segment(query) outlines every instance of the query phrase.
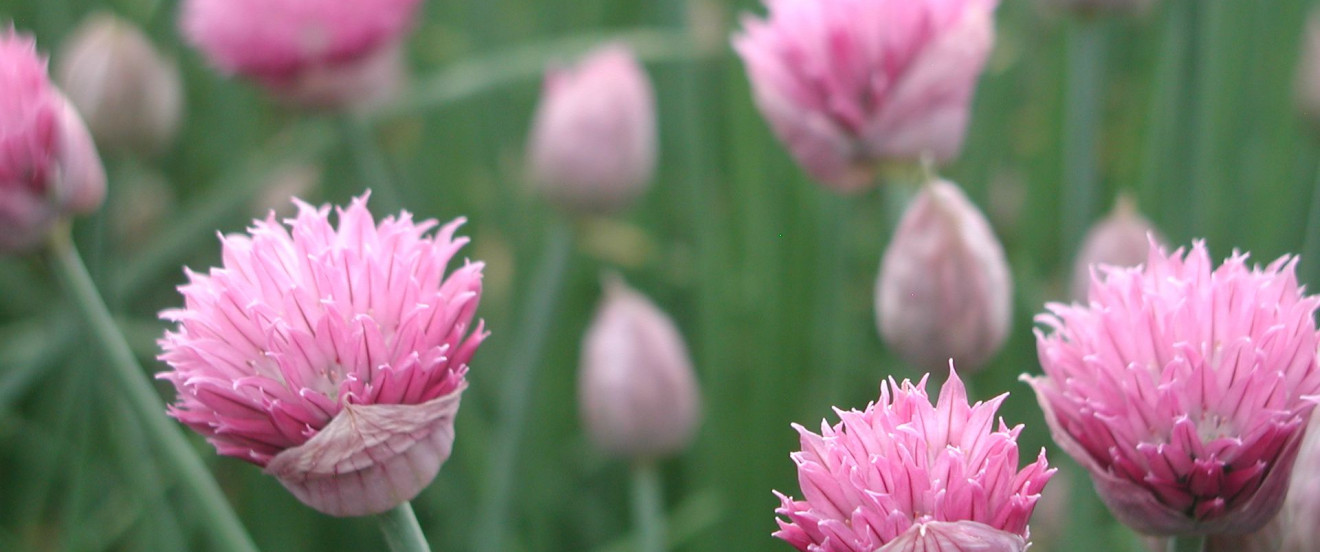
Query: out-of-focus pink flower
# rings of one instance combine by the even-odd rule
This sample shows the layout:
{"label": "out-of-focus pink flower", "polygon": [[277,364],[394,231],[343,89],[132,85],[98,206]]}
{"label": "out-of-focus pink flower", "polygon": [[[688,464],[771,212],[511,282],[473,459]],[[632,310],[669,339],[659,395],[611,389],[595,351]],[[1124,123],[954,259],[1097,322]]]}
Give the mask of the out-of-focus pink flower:
{"label": "out-of-focus pink flower", "polygon": [[594,442],[608,452],[632,458],[660,457],[680,452],[689,444],[700,419],[700,396],[693,367],[681,335],[671,319],[643,295],[629,288],[616,276],[605,282],[605,296],[584,339],[579,379],[579,396],[584,424]]}
{"label": "out-of-focus pink flower", "polygon": [[1132,197],[1125,194],[1119,196],[1112,211],[1088,230],[1075,259],[1071,292],[1074,300],[1084,301],[1092,279],[1099,275],[1092,270],[1100,265],[1127,267],[1136,266],[1148,258],[1151,237],[1159,242],[1158,233],[1150,221],[1140,214]]}
{"label": "out-of-focus pink flower", "polygon": [[1049,313],[1038,316],[1037,345],[1045,377],[1022,376],[1035,390],[1056,442],[1088,470],[1099,493],[1117,519],[1144,534],[1161,535],[1250,533],[1263,527],[1280,509],[1299,444],[1320,387],[1317,352],[1320,341],[1314,317],[1320,298],[1303,295],[1295,276],[1296,258],[1284,256],[1264,268],[1248,268],[1246,254],[1236,253],[1214,269],[1204,242],[1196,242],[1186,255],[1181,248],[1171,254],[1154,245],[1144,268],[1103,268],[1104,279],[1091,285],[1088,305],[1048,304]]}
{"label": "out-of-focus pink flower", "polygon": [[105,174],[98,154],[86,126],[65,97],[50,82],[46,70],[47,60],[37,54],[34,40],[9,28],[0,28],[0,251],[16,251],[38,244],[58,218],[69,214],[90,212],[99,207],[105,195]]}
{"label": "out-of-focus pink flower", "polygon": [[1027,524],[1040,493],[1054,472],[1041,451],[1036,461],[1019,471],[1016,439],[1023,426],[1007,427],[1001,418],[997,431],[993,426],[995,413],[1007,394],[969,406],[965,388],[950,364],[950,376],[942,388],[937,403],[932,405],[924,389],[926,377],[914,386],[906,379],[900,387],[892,378],[881,384],[880,400],[861,412],[836,410],[842,421],[831,428],[824,420],[819,436],[795,424],[801,438],[802,451],[792,453],[805,501],[796,501],[777,492],[781,502],[779,528],[775,535],[805,552],[872,552],[976,550],[986,552],[1019,552],[1026,549],[1029,537]]}
{"label": "out-of-focus pink flower", "polygon": [[159,376],[174,383],[180,397],[169,413],[206,437],[220,453],[261,465],[304,503],[330,515],[347,516],[380,513],[412,498],[431,482],[452,449],[454,421],[470,358],[487,334],[471,322],[481,294],[481,263],[467,263],[446,276],[448,263],[468,239],[453,237],[462,218],[441,227],[434,236],[426,235],[438,224],[432,220],[415,223],[407,212],[375,222],[362,196],[338,213],[338,227],[330,225],[328,205],[319,209],[298,201],[299,214],[280,225],[273,215],[255,222],[246,235],[223,236],[222,266],[203,274],[189,272],[189,283],[181,287],[185,308],[162,312],[162,318],[178,323],[160,342],[172,370]]}
{"label": "out-of-focus pink flower", "polygon": [[1274,541],[1256,536],[1256,540],[1269,544],[1280,544],[1274,550],[1281,552],[1311,552],[1320,540],[1320,527],[1316,523],[1320,518],[1320,426],[1314,414],[1297,456],[1283,509],[1271,525],[1278,525],[1278,538]]}
{"label": "out-of-focus pink flower", "polygon": [[938,162],[956,157],[964,138],[974,88],[994,41],[993,12],[999,0],[765,0],[769,19],[743,18],[744,32],[733,39],[734,47],[744,60],[757,105],[777,135],[808,173],[825,185],[841,193],[867,188],[873,181],[877,165],[888,162],[911,162],[928,155]]}
{"label": "out-of-focus pink flower", "polygon": [[396,86],[401,74],[398,45],[411,25],[420,0],[186,0],[182,8],[180,25],[187,40],[203,52],[214,65],[224,73],[241,75],[259,82],[277,96],[302,106],[334,109],[378,102]]}
{"label": "out-of-focus pink flower", "polygon": [[655,170],[657,147],[656,108],[650,81],[630,50],[622,45],[607,45],[588,55],[574,68],[551,70],[546,76],[543,93],[535,114],[528,145],[530,175],[541,194],[557,206],[572,213],[608,214],[620,211],[630,205],[646,190]]}
{"label": "out-of-focus pink flower", "polygon": [[1009,331],[1012,311],[1012,279],[1003,250],[987,220],[956,185],[946,181],[938,180],[925,184],[904,213],[883,258],[877,282],[875,299],[878,329],[885,342],[909,362],[925,370],[936,370],[953,358],[967,371],[977,370],[1002,347]]}

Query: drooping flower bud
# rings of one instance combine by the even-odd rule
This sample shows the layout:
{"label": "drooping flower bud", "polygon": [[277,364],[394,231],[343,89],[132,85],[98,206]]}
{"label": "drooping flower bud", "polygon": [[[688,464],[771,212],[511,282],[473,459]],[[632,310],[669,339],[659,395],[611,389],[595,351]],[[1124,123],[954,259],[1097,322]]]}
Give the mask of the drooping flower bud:
{"label": "drooping flower bud", "polygon": [[253,224],[248,234],[223,237],[222,265],[204,273],[189,272],[189,283],[181,287],[185,308],[164,311],[161,317],[178,325],[159,341],[171,370],[158,376],[173,383],[179,395],[169,414],[207,438],[219,453],[260,465],[306,505],[333,516],[355,516],[381,513],[409,500],[430,484],[453,449],[454,425],[469,361],[487,334],[473,319],[482,291],[481,263],[468,263],[449,271],[449,264],[468,239],[455,236],[462,218],[438,228],[435,220],[415,222],[407,211],[376,221],[367,209],[365,195],[339,211],[337,227],[329,221],[329,206],[318,208],[299,202],[297,215],[279,223],[273,213]]}
{"label": "drooping flower bud", "polygon": [[646,190],[654,173],[657,154],[657,131],[654,96],[650,81],[630,50],[622,45],[608,45],[590,54],[575,67],[551,70],[546,77],[542,97],[536,111],[529,138],[528,155],[530,177],[539,192],[557,207],[574,214],[611,214],[627,208]]}
{"label": "drooping flower bud", "polygon": [[183,104],[182,84],[174,62],[163,57],[144,34],[132,24],[112,15],[103,13],[90,16],[63,46],[57,59],[56,77],[61,87],[85,119],[97,143],[104,149],[130,152],[140,156],[147,156],[161,151],[173,140],[180,122]]}
{"label": "drooping flower bud", "polygon": [[1012,287],[1010,271],[1001,246],[987,220],[956,185],[941,179],[924,184],[904,213],[882,260],[875,296],[877,321],[881,337],[907,361],[925,370],[936,370],[953,359],[967,372],[979,369],[1002,345],[1008,333],[1012,308]]}
{"label": "drooping flower bud", "polygon": [[403,70],[399,45],[412,22],[420,0],[186,0],[182,8],[180,24],[187,40],[203,52],[215,67],[227,74],[239,74],[262,85],[278,99],[304,108],[362,111],[389,99],[401,86]]}
{"label": "drooping flower bud", "polygon": [[927,156],[940,163],[955,158],[963,145],[974,88],[994,42],[993,12],[999,0],[764,0],[769,13],[764,21],[750,16],[743,19],[744,31],[733,38],[733,46],[744,61],[756,104],[772,129],[804,169],[820,183],[837,192],[856,192],[872,185],[879,165],[892,162],[915,163]]}
{"label": "drooping flower bud", "polygon": [[700,418],[700,397],[694,370],[682,337],[670,318],[644,296],[628,287],[617,277],[605,281],[605,296],[584,338],[579,378],[579,398],[584,425],[591,439],[604,451],[630,458],[651,458],[679,453],[690,442]]}
{"label": "drooping flower bud", "polygon": [[1158,234],[1151,222],[1138,212],[1134,201],[1127,194],[1119,196],[1112,211],[1089,230],[1085,236],[1074,263],[1071,293],[1074,301],[1084,301],[1091,281],[1098,276],[1092,269],[1102,265],[1133,267],[1147,260],[1151,240],[1159,241]]}
{"label": "drooping flower bud", "polygon": [[9,252],[28,248],[40,242],[58,219],[67,215],[93,211],[101,205],[105,192],[105,174],[91,136],[72,105],[50,82],[46,70],[46,60],[38,55],[33,40],[10,29],[0,28],[0,251]]}

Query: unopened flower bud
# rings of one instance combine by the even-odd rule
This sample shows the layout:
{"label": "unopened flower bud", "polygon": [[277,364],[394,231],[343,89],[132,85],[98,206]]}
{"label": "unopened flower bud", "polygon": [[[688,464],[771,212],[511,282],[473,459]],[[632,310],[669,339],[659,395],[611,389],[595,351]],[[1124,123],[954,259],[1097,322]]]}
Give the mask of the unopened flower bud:
{"label": "unopened flower bud", "polygon": [[16,251],[38,244],[57,220],[66,215],[93,211],[103,202],[105,191],[105,173],[91,137],[72,105],[50,82],[46,70],[46,60],[37,54],[34,40],[9,29],[0,29],[0,251]]}
{"label": "unopened flower bud", "polygon": [[609,45],[590,54],[575,67],[551,70],[546,76],[543,94],[535,114],[528,145],[530,178],[540,193],[559,208],[574,214],[607,214],[617,212],[631,205],[646,189],[653,175],[657,154],[657,132],[654,97],[650,81],[630,50],[621,45]]}
{"label": "unopened flower bud", "polygon": [[1292,476],[1282,510],[1275,519],[1280,528],[1281,552],[1311,552],[1320,540],[1320,527],[1315,522],[1320,519],[1320,425],[1319,416],[1313,414],[1293,467]]}
{"label": "unopened flower bud", "polygon": [[176,134],[181,117],[183,102],[182,84],[174,62],[163,57],[142,32],[130,23],[108,14],[96,14],[87,19],[64,45],[58,58],[56,77],[61,87],[85,119],[98,144],[103,148],[129,152],[142,156],[154,154],[168,146]]}
{"label": "unopened flower bud", "polygon": [[1074,263],[1071,292],[1074,300],[1085,301],[1090,283],[1093,277],[1093,267],[1103,265],[1134,267],[1145,261],[1148,257],[1151,239],[1158,241],[1158,234],[1149,220],[1138,212],[1133,200],[1128,195],[1120,195],[1112,211],[1089,230],[1084,238]]}
{"label": "unopened flower bud", "polygon": [[589,436],[601,448],[610,453],[632,458],[646,458],[676,454],[688,445],[699,421],[700,399],[693,367],[681,335],[669,317],[645,297],[614,277],[606,282],[604,299],[584,339],[579,380],[579,396],[582,416]]}
{"label": "unopened flower bud", "polygon": [[1300,114],[1315,128],[1320,128],[1320,12],[1314,12],[1308,19],[1303,35],[1302,51],[1300,52],[1295,85],[1295,101]]}
{"label": "unopened flower bud", "polygon": [[936,370],[953,359],[968,372],[978,369],[1001,347],[1008,333],[1012,306],[1011,276],[1002,248],[986,219],[955,184],[937,179],[925,184],[904,213],[883,257],[876,292],[877,321],[881,337],[907,361],[925,370]]}
{"label": "unopened flower bud", "polygon": [[221,72],[242,76],[260,84],[277,99],[296,106],[313,109],[363,111],[390,99],[402,87],[403,67],[399,46],[414,19],[420,0],[184,0],[179,22],[186,40],[202,51]]}

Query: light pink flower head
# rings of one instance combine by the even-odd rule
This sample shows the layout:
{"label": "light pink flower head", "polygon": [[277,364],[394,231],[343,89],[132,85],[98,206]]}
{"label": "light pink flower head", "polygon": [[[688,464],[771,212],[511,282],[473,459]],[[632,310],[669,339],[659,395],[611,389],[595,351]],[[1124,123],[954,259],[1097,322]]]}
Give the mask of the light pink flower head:
{"label": "light pink flower head", "polygon": [[611,214],[627,208],[646,190],[655,170],[657,151],[656,107],[651,82],[631,51],[625,45],[611,44],[594,51],[574,67],[554,69],[548,72],[529,138],[528,155],[530,176],[541,194],[557,206],[571,213]]}
{"label": "light pink flower head", "polygon": [[204,274],[189,272],[189,284],[180,287],[186,307],[162,312],[162,318],[178,323],[160,342],[172,370],[159,376],[174,383],[180,397],[169,413],[208,438],[220,454],[240,458],[265,468],[307,505],[334,516],[377,514],[412,498],[431,482],[450,453],[454,435],[453,423],[470,358],[487,334],[471,322],[481,294],[481,263],[466,263],[446,276],[447,265],[468,239],[453,236],[462,218],[441,227],[434,236],[426,235],[438,224],[432,220],[415,223],[407,212],[375,222],[362,196],[338,212],[338,227],[329,223],[329,206],[316,208],[298,201],[298,214],[281,225],[273,215],[255,222],[247,234],[223,236],[222,265]]}
{"label": "light pink flower head", "polygon": [[875,297],[877,326],[884,341],[906,361],[925,370],[937,370],[953,357],[967,373],[978,370],[1002,348],[1011,327],[1012,303],[1012,277],[1002,246],[986,218],[955,183],[936,179],[923,185],[902,215],[889,246],[885,250],[877,280]]}
{"label": "light pink flower head", "polygon": [[7,27],[0,27],[0,251],[14,251],[27,248],[39,243],[58,218],[69,214],[90,212],[99,207],[105,195],[105,175],[100,159],[86,126],[68,101],[50,82],[46,68],[48,61],[37,53],[34,40]]}
{"label": "light pink flower head", "polygon": [[744,17],[744,32],[733,39],[734,47],[744,60],[757,105],[777,135],[808,173],[825,185],[839,192],[857,191],[871,185],[878,164],[894,161],[916,161],[928,155],[937,161],[950,160],[960,151],[968,122],[971,96],[994,41],[993,12],[999,0],[764,0],[770,15],[766,20]]}
{"label": "light pink flower head", "polygon": [[1295,278],[1296,257],[1282,257],[1264,268],[1247,266],[1247,255],[1236,253],[1214,269],[1204,242],[1196,242],[1189,253],[1181,249],[1169,254],[1153,243],[1145,268],[1108,267],[1091,283],[1088,305],[1050,304],[1037,319],[1046,328],[1035,331],[1044,377],[1022,376],[1035,390],[1056,442],[1090,472],[1097,491],[1118,519],[1139,532],[1154,535],[1248,533],[1259,529],[1280,510],[1300,441],[1320,387],[1316,348],[1320,343],[1314,316],[1320,299],[1304,295]]}
{"label": "light pink flower head", "polygon": [[700,421],[700,394],[694,368],[681,334],[672,320],[644,295],[628,287],[618,276],[610,276],[605,281],[605,296],[595,315],[583,341],[579,378],[580,411],[588,435],[596,445],[608,452],[631,458],[656,458],[680,453],[690,442]]}
{"label": "light pink flower head", "polygon": [[779,530],[775,535],[805,552],[869,552],[940,551],[1019,552],[1027,548],[1029,536],[1027,524],[1040,493],[1054,472],[1048,465],[1042,449],[1036,461],[1019,471],[1016,439],[1023,426],[1008,428],[1001,418],[997,430],[993,426],[995,413],[1007,395],[969,405],[965,388],[950,364],[950,377],[942,387],[937,403],[932,405],[924,389],[926,377],[915,386],[905,379],[901,386],[892,379],[882,383],[879,402],[870,404],[864,412],[835,410],[842,420],[832,427],[823,421],[820,435],[794,424],[801,436],[802,451],[792,453],[805,501],[796,501],[776,492],[781,500]]}
{"label": "light pink flower head", "polygon": [[388,79],[397,60],[397,45],[411,25],[420,0],[184,0],[180,23],[184,36],[224,73],[242,75],[263,84],[275,94],[302,105],[329,108],[372,100],[373,86],[393,87]]}

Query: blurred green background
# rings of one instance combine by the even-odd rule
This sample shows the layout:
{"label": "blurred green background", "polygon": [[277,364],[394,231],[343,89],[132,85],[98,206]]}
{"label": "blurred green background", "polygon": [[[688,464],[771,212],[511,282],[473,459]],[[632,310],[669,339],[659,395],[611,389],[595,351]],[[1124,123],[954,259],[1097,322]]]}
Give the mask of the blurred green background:
{"label": "blurred green background", "polygon": [[[506,551],[630,550],[628,465],[594,451],[581,432],[575,399],[579,341],[599,297],[601,270],[616,269],[675,318],[688,341],[705,395],[705,419],[694,447],[662,465],[674,550],[789,550],[774,538],[773,489],[800,496],[789,453],[798,447],[792,421],[815,429],[832,407],[861,408],[876,397],[882,377],[920,378],[884,348],[876,334],[871,294],[896,207],[883,190],[842,199],[813,184],[791,161],[755,110],[741,64],[727,44],[741,13],[765,13],[757,1],[683,0],[425,0],[424,17],[407,43],[414,76],[412,96],[372,120],[365,137],[352,123],[284,110],[247,83],[223,79],[178,39],[175,1],[0,0],[0,19],[36,36],[40,49],[51,53],[88,12],[108,9],[141,25],[182,66],[188,99],[183,133],[168,153],[149,162],[106,156],[111,195],[106,210],[78,223],[79,246],[144,364],[154,373],[159,309],[178,305],[183,264],[200,270],[218,262],[216,231],[235,232],[271,205],[286,206],[290,187],[270,191],[273,181],[308,180],[300,196],[342,204],[376,176],[359,168],[374,152],[348,146],[378,140],[381,168],[398,179],[405,207],[426,218],[469,217],[467,256],[488,262],[481,314],[493,333],[472,363],[453,456],[413,505],[435,550],[472,550],[499,444],[510,364],[533,358],[526,427],[517,443],[511,507],[502,534]],[[1028,0],[1005,0],[998,11],[998,42],[980,84],[964,154],[941,173],[962,185],[989,216],[1011,260],[1016,286],[1014,326],[1004,351],[969,383],[979,398],[1012,392],[1001,413],[1010,424],[1024,423],[1023,457],[1052,444],[1022,372],[1038,373],[1031,320],[1046,301],[1064,299],[1074,250],[1061,225],[1102,215],[1119,190],[1128,190],[1173,245],[1204,236],[1217,259],[1239,247],[1261,262],[1304,249],[1303,280],[1318,287],[1317,143],[1293,107],[1293,80],[1309,1],[1166,0],[1139,17],[1082,22]],[[194,509],[156,458],[114,388],[40,255],[0,259],[0,550],[207,550]],[[613,37],[633,42],[656,84],[662,144],[659,172],[643,202],[620,218],[582,222],[564,220],[532,195],[524,181],[523,148],[543,69]],[[370,519],[331,519],[301,505],[276,482],[245,462],[217,458],[201,439],[189,433],[262,550],[380,550],[384,543]],[[1078,215],[1062,208],[1070,47],[1083,31],[1105,43],[1105,65],[1095,75],[1098,184],[1095,210]],[[1061,468],[1033,522],[1037,551],[1137,549],[1136,540],[1109,517],[1072,461],[1053,449],[1049,459]],[[572,239],[561,290],[545,294],[548,254],[571,231]],[[539,297],[550,323],[542,355],[522,337]]]}

